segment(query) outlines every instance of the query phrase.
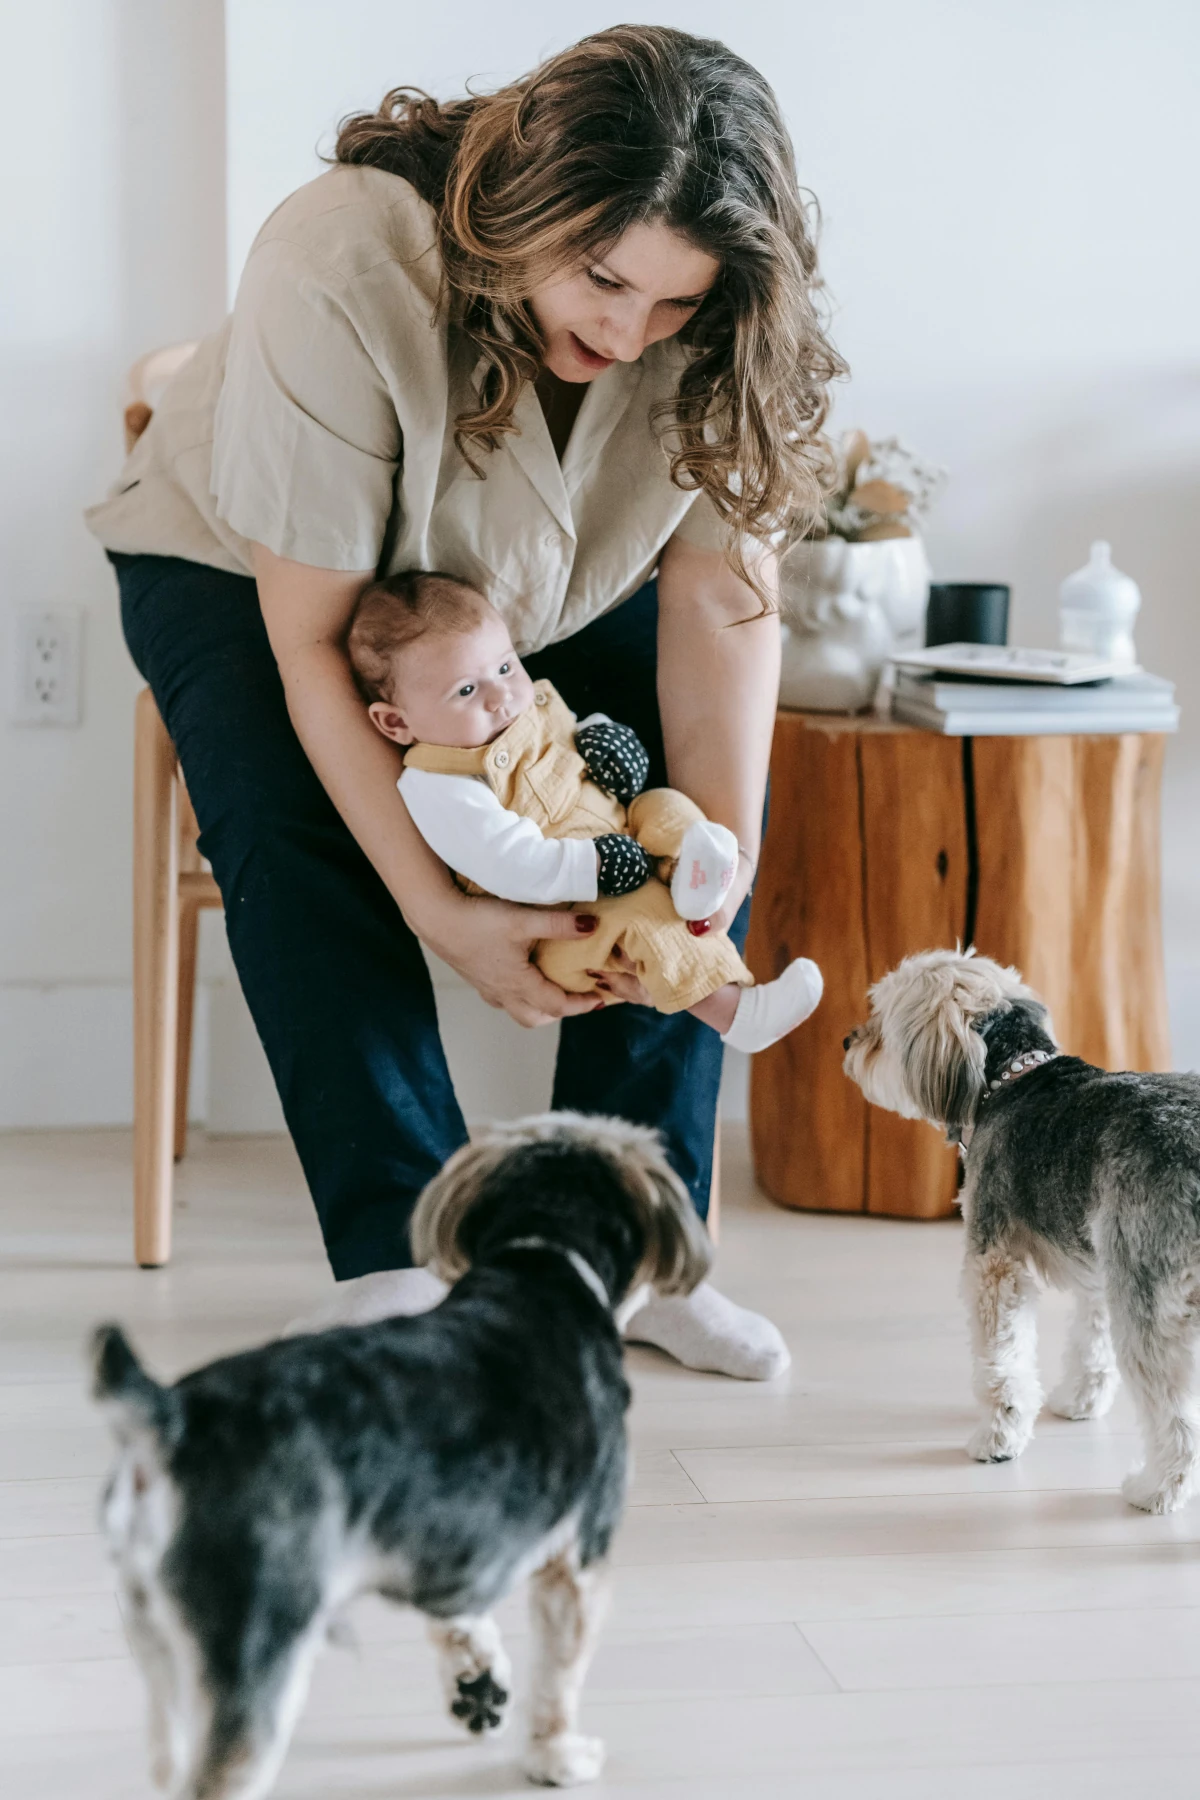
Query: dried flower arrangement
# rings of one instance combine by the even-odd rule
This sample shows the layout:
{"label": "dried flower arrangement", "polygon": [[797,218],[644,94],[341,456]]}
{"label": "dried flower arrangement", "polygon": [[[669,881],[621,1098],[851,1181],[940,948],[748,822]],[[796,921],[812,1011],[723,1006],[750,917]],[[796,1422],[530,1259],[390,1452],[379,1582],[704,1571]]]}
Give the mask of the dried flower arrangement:
{"label": "dried flower arrangement", "polygon": [[824,529],[819,525],[810,535],[816,538],[831,536],[857,543],[917,536],[927,512],[946,481],[946,471],[922,461],[896,437],[871,441],[862,430],[846,432],[837,457],[837,486],[825,499]]}

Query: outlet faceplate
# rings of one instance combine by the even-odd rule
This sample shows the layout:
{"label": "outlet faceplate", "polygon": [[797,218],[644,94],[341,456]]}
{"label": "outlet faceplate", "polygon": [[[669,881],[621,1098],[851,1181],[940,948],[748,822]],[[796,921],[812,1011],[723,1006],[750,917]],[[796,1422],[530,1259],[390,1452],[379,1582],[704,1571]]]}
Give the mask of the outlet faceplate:
{"label": "outlet faceplate", "polygon": [[73,606],[25,607],[16,609],[13,632],[13,693],[11,717],[16,724],[71,726],[80,723],[83,610]]}

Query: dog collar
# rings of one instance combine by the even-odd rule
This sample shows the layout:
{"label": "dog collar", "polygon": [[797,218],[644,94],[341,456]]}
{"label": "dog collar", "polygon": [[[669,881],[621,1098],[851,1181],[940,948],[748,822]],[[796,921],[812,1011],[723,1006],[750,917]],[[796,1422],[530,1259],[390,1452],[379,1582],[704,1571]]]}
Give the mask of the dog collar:
{"label": "dog collar", "polygon": [[552,1251],[565,1257],[607,1311],[612,1311],[612,1302],[602,1281],[594,1269],[578,1251],[537,1236],[530,1236],[508,1241],[502,1248],[534,1248]]}
{"label": "dog collar", "polygon": [[[1023,1053],[1013,1058],[1002,1070],[998,1078],[992,1080],[985,1089],[977,1103],[974,1119],[958,1133],[957,1140],[959,1151],[964,1159],[972,1141],[982,1108],[994,1095],[1033,1071],[1058,1058],[1062,1053],[1058,1051],[1035,1050]],[[950,1141],[956,1141],[952,1135]]]}
{"label": "dog collar", "polygon": [[995,1093],[1046,1063],[1057,1058],[1061,1053],[1057,1051],[1034,1050],[1020,1054],[1011,1060],[1001,1072],[999,1078],[992,1080],[981,1096],[978,1104],[981,1108]]}

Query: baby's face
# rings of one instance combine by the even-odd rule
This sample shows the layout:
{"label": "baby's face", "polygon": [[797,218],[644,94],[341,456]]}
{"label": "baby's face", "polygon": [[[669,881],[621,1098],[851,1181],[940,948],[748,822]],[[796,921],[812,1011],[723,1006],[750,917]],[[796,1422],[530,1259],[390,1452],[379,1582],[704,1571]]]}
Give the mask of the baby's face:
{"label": "baby's face", "polygon": [[369,709],[377,728],[394,741],[403,744],[419,742],[463,748],[476,748],[488,744],[533,703],[533,684],[512,647],[507,628],[498,613],[488,613],[472,630],[453,634],[431,632],[415,641],[396,657],[392,680],[393,702],[374,702]]}

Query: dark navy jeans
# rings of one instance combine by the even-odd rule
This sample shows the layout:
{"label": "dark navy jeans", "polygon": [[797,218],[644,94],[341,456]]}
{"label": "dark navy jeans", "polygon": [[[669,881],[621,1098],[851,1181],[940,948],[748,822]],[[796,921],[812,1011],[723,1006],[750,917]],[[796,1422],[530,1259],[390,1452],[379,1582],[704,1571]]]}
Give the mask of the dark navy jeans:
{"label": "dark navy jeans", "polygon": [[[115,556],[126,641],[175,743],[224,905],[229,945],[314,1200],[332,1269],[339,1280],[411,1263],[407,1224],[419,1190],[467,1137],[441,1046],[431,983],[418,943],[326,794],[292,729],[252,579],[172,558]],[[716,1033],[684,1013],[667,1018],[642,1007],[622,1006],[563,1021],[551,1105],[613,1115],[658,1127],[702,1217],[707,1210],[722,1046]],[[635,728],[651,755],[650,786],[666,782],[656,691],[657,592],[653,583],[571,639],[526,659],[531,676],[549,678],[578,717],[600,710]],[[741,948],[748,923],[748,901],[731,934]]]}

